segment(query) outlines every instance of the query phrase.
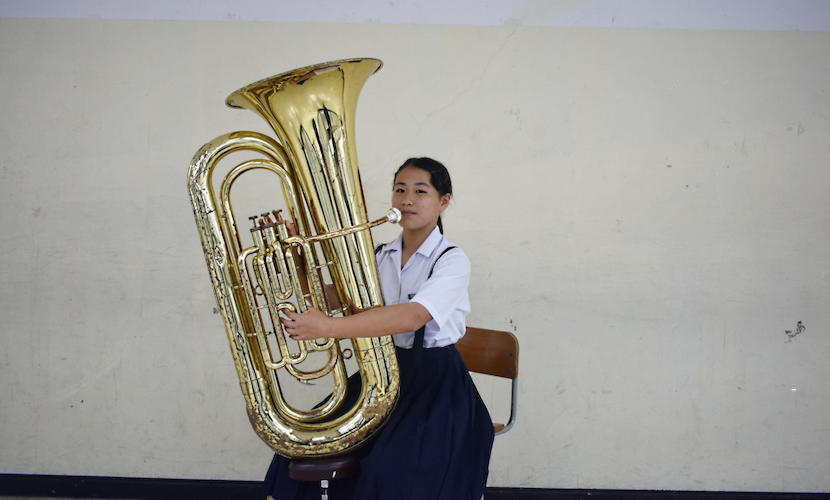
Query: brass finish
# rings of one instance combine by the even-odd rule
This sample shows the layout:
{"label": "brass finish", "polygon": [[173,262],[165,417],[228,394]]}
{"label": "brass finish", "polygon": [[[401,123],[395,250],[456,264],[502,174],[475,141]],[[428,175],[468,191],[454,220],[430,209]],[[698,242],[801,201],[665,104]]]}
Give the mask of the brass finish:
{"label": "brass finish", "polygon": [[[251,84],[231,94],[225,102],[230,106],[250,109],[260,114],[273,127],[279,142],[261,133],[241,131],[224,134],[206,144],[195,155],[189,171],[189,191],[217,301],[225,325],[251,423],[259,436],[275,451],[290,458],[331,456],[349,452],[379,429],[395,405],[400,382],[392,337],[352,339],[350,344],[364,384],[356,405],[344,411],[340,407],[345,399],[347,372],[339,339],[289,340],[279,320],[282,310],[303,311],[312,306],[331,316],[346,315],[383,305],[370,228],[386,221],[397,222],[401,214],[393,209],[386,217],[369,222],[366,213],[353,134],[357,97],[366,79],[382,66],[377,59],[352,59],[320,64],[291,71]],[[279,180],[287,212],[250,217],[255,227],[240,231],[231,200],[232,185],[243,175],[255,171],[273,173]],[[334,388],[330,397],[317,407],[303,410],[286,400],[279,374],[284,372],[302,382],[331,377]],[[214,185],[213,172],[220,160],[239,151],[258,156],[232,167],[218,187]],[[325,292],[327,275],[335,285],[340,304],[330,306]],[[325,362],[310,369],[302,366],[314,356],[323,356]],[[249,233],[252,244],[244,244]]]}

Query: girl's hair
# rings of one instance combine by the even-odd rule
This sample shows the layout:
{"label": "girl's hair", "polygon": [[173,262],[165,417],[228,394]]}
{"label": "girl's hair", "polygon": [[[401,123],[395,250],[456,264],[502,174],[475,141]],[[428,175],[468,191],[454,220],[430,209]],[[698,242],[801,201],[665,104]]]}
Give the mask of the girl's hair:
{"label": "girl's hair", "polygon": [[[414,157],[406,160],[398,169],[395,174],[394,179],[396,179],[398,174],[405,168],[410,167],[418,168],[427,172],[430,174],[430,182],[434,188],[438,191],[440,198],[447,194],[452,195],[452,184],[449,172],[443,164],[429,157]],[[443,234],[443,228],[440,214],[437,223],[440,232]]]}

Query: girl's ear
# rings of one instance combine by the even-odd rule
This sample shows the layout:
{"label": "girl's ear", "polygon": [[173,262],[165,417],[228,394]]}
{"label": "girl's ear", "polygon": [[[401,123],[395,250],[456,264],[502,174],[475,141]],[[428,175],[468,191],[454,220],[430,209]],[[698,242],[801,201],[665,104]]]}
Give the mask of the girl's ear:
{"label": "girl's ear", "polygon": [[445,210],[448,207],[452,196],[449,192],[441,197],[440,204],[441,211]]}

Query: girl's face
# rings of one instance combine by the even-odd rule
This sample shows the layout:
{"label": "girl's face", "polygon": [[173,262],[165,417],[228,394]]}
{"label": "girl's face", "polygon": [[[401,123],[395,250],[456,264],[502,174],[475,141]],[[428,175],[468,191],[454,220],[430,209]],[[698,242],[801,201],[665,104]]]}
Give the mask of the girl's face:
{"label": "girl's face", "polygon": [[451,195],[447,194],[441,196],[431,183],[430,174],[426,171],[416,167],[408,166],[403,169],[397,174],[393,188],[392,201],[392,206],[401,211],[402,217],[399,223],[405,230],[433,229],[441,213],[448,207]]}

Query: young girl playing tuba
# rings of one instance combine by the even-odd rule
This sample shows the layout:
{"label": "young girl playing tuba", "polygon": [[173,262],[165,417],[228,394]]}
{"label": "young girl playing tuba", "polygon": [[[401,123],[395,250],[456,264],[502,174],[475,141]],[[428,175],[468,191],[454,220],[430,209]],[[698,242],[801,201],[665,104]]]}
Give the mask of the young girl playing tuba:
{"label": "young girl playing tuba", "polygon": [[[469,297],[470,263],[465,253],[444,237],[440,215],[450,205],[452,186],[448,170],[436,160],[425,158],[409,158],[395,173],[391,204],[402,213],[400,237],[377,249],[377,263],[385,305],[349,316],[332,318],[312,308],[301,314],[289,313],[283,323],[288,334],[298,340],[324,337],[345,338],[393,335],[401,376],[399,401],[388,421],[373,440],[359,449],[361,472],[356,477],[331,481],[328,494],[332,500],[356,499],[365,500],[479,500],[484,493],[494,433],[490,417],[454,344],[465,334],[465,320],[470,308]],[[291,500],[320,498],[319,484],[289,479],[287,459],[276,454],[263,484],[270,500]]]}

